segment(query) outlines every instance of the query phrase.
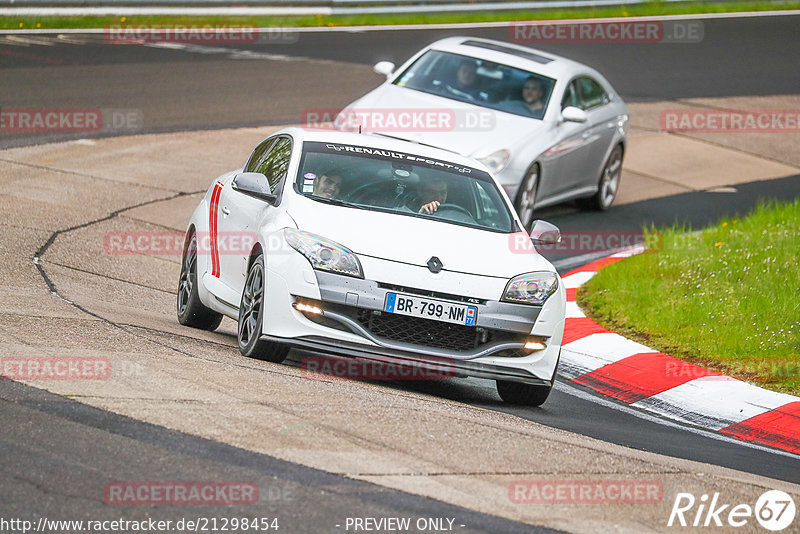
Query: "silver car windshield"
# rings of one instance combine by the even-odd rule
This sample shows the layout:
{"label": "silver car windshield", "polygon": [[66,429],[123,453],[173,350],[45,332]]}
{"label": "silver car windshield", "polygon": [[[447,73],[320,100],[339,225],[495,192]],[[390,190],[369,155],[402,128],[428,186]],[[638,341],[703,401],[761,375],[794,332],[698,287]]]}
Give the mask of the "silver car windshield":
{"label": "silver car windshield", "polygon": [[514,219],[493,179],[481,170],[403,152],[337,143],[305,142],[299,171],[295,183],[295,192],[314,200],[346,207],[394,213],[401,215],[431,219],[451,224],[473,227],[496,232],[509,233],[517,230]]}
{"label": "silver car windshield", "polygon": [[555,83],[553,79],[532,72],[467,56],[433,50],[429,50],[419,58],[396,79],[394,84],[399,86],[518,115],[539,119],[543,117]]}

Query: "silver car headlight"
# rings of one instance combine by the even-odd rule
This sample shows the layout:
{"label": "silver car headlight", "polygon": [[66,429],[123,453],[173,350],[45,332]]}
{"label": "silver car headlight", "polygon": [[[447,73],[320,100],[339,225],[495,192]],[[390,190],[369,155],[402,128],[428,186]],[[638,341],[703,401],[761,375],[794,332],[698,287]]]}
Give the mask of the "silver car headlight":
{"label": "silver car headlight", "polygon": [[477,160],[486,166],[494,174],[498,173],[504,169],[510,160],[510,153],[507,149],[502,149],[482,158],[477,158]]}
{"label": "silver car headlight", "polygon": [[355,254],[344,246],[320,236],[307,232],[286,227],[284,231],[284,238],[289,245],[308,259],[314,269],[355,277],[363,278],[363,273],[360,262]]}
{"label": "silver car headlight", "polygon": [[542,305],[558,288],[558,277],[555,272],[547,271],[538,271],[519,275],[511,279],[507,285],[501,300],[508,302],[535,305]]}

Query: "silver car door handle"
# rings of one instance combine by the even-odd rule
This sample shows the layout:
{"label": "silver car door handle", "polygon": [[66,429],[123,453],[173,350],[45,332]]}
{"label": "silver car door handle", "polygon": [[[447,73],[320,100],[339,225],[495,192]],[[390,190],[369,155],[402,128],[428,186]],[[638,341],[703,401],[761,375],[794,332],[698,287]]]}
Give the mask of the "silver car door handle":
{"label": "silver car door handle", "polygon": [[222,209],[222,213],[225,215],[229,215],[230,213],[230,211],[228,207],[227,206],[223,206]]}

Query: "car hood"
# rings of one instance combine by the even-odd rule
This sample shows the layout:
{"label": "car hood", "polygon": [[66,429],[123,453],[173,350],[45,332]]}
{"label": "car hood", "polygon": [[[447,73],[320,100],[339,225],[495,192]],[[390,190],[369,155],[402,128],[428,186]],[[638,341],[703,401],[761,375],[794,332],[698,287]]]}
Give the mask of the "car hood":
{"label": "car hood", "polygon": [[409,215],[403,215],[330,205],[297,196],[293,206],[287,210],[300,229],[333,240],[358,254],[425,267],[432,256],[438,257],[446,270],[493,277],[510,278],[521,273],[544,270],[553,270],[549,262],[532,248],[526,246],[517,252],[515,244],[524,242],[528,237],[525,233],[507,234],[480,230],[433,220],[428,220]]}
{"label": "car hood", "polygon": [[499,149],[512,149],[521,142],[544,129],[544,124],[540,120],[524,117],[393,85],[384,85],[350,106],[360,113],[366,113],[371,110],[379,110],[388,114],[400,110],[412,110],[419,111],[436,110],[453,111],[455,115],[455,128],[437,131],[409,131],[399,128],[367,128],[368,131],[445,149],[469,157],[484,157]]}

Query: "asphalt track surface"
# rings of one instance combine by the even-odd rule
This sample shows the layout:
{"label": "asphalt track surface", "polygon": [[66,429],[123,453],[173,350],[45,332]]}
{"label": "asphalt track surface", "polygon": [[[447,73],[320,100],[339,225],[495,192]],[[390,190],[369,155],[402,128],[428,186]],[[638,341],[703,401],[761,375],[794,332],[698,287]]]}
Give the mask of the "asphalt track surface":
{"label": "asphalt track surface", "polygon": [[[385,58],[399,63],[424,44],[446,35],[461,34],[507,39],[506,29],[303,34],[294,45],[238,45],[243,50],[288,56],[289,60],[269,62],[269,69],[256,59],[224,61],[218,55],[153,47],[108,45],[101,42],[19,48],[0,46],[3,107],[68,107],[131,108],[141,110],[146,118],[145,131],[169,131],[297,122],[304,109],[340,107],[379,83],[376,77],[349,75],[345,64],[339,78],[314,72],[318,59],[365,65]],[[276,487],[300,497],[276,503],[286,515],[293,514],[310,531],[331,530],[331,517],[374,515],[454,516],[477,532],[522,532],[521,525],[303,467],[92,409],[19,384],[2,384],[3,428],[2,447],[16,453],[2,456],[3,470],[12,480],[3,484],[4,510],[21,516],[32,498],[48,503],[41,512],[60,512],[82,510],[79,486],[75,494],[53,495],[51,489],[28,485],[13,476],[20,464],[49,476],[51,485],[94,484],[103,478],[103,451],[116,451],[105,463],[129,464],[137,479],[191,478],[192,474],[215,472],[231,480],[230,469],[241,471],[244,478],[277,477]],[[797,93],[800,86],[798,16],[704,21],[705,38],[700,44],[650,45],[601,44],[540,45],[545,49],[581,60],[601,70],[627,100],[656,100],[694,97],[751,96]],[[634,448],[723,466],[800,484],[797,458],[642,419],[571,385],[557,388],[542,409],[505,407],[484,382],[472,380],[413,386],[424,392],[512,414],[548,425]],[[540,214],[564,229],[587,227],[588,217],[605,228],[638,229],[646,223],[667,224],[678,221],[697,227],[733,213],[743,213],[765,196],[783,199],[800,197],[800,179],[794,177],[738,186],[736,193],[697,192],[624,205],[598,216],[561,206]],[[70,134],[38,137],[0,136],[0,147],[70,139]],[[75,457],[82,454],[91,459],[76,468]],[[163,69],[165,62],[181,64],[178,71]],[[556,258],[566,271],[569,258]]]}
{"label": "asphalt track surface", "polygon": [[[279,533],[343,532],[347,517],[377,517],[452,518],[455,531],[466,533],[501,532],[510,534],[558,532],[508,520],[287,462],[213,441],[184,434],[90,407],[47,392],[8,381],[0,389],[0,424],[4,430],[0,443],[4,452],[0,457],[3,484],[0,517],[31,520],[36,524],[40,518],[80,520],[112,520],[122,518],[136,522],[152,517],[159,521],[206,518],[259,518],[278,519]],[[108,483],[109,472],[129,480],[224,480],[258,484],[260,500],[256,505],[102,507],[96,490]]]}
{"label": "asphalt track surface", "polygon": [[[449,35],[468,35],[509,40],[508,28],[413,31],[300,33],[295,43],[254,45],[245,43],[220,46],[213,53],[206,47],[179,49],[151,46],[107,45],[102,35],[64,37],[69,40],[44,39],[49,46],[10,46],[0,38],[0,67],[3,71],[0,104],[4,107],[105,108],[141,110],[145,119],[141,133],[300,123],[305,109],[339,109],[383,81],[376,75],[353,69],[348,64],[371,65],[380,60],[390,60],[399,65],[422,46]],[[704,39],[698,43],[664,44],[633,44],[543,43],[536,47],[582,61],[600,70],[627,101],[670,100],[680,98],[796,94],[800,85],[798,62],[800,16],[787,16],[695,21],[703,24]],[[0,147],[38,143],[78,136],[69,134],[47,135],[2,134]],[[283,56],[283,61],[260,62],[258,54]],[[324,61],[337,61],[333,67]]]}

